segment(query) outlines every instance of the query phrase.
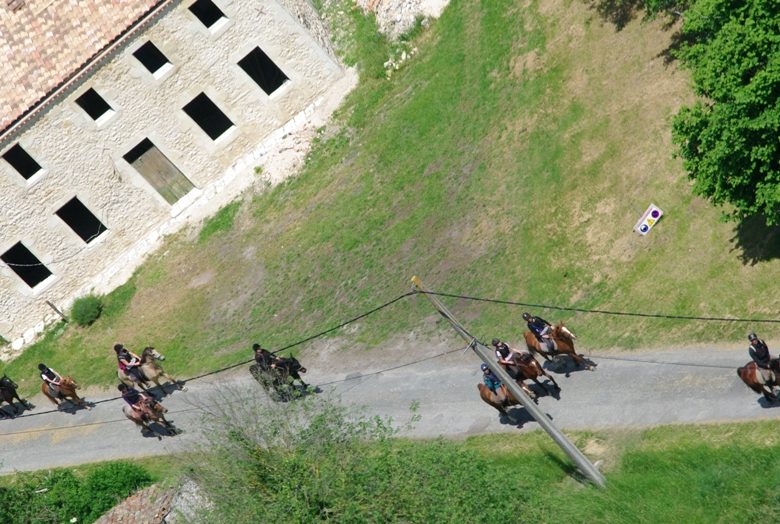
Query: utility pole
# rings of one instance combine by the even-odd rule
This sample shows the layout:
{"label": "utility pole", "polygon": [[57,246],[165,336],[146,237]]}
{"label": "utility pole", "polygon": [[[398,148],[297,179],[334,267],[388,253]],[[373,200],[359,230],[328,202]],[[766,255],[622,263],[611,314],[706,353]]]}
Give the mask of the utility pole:
{"label": "utility pole", "polygon": [[418,277],[414,276],[411,280],[413,289],[423,293],[426,297],[442,316],[447,319],[458,334],[465,339],[469,346],[479,357],[507,387],[513,395],[551,437],[572,460],[583,474],[592,482],[602,488],[607,484],[605,478],[589,460],[550,420],[546,415],[516,383],[509,375],[504,368],[496,362],[493,352],[468,332],[462,324],[460,324],[436,296],[429,294]]}

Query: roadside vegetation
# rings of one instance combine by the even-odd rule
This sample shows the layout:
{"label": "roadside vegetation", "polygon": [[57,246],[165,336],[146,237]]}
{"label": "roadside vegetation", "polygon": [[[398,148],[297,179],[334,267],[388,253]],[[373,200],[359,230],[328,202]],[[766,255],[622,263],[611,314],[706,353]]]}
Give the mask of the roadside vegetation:
{"label": "roadside vegetation", "polygon": [[94,521],[119,502],[137,490],[151,484],[154,479],[144,467],[124,462],[109,462],[72,469],[61,468],[44,472],[21,474],[4,478],[0,485],[0,524],[27,524],[31,523],[54,524],[72,522],[89,523]]}
{"label": "roadside vegetation", "polygon": [[201,519],[209,523],[296,522],[671,522],[753,522],[780,509],[780,498],[773,489],[780,480],[780,462],[772,458],[780,451],[777,421],[722,425],[667,426],[646,430],[573,433],[571,438],[595,460],[601,459],[608,485],[604,490],[585,484],[559,448],[542,432],[478,436],[461,441],[397,439],[393,422],[375,417],[353,417],[334,404],[305,400],[282,408],[242,405],[215,419],[208,452],[196,460],[185,462],[183,467],[214,505]]}
{"label": "roadside vegetation", "polygon": [[[407,279],[416,273],[434,290],[527,302],[612,310],[737,317],[773,317],[780,308],[780,299],[768,284],[780,278],[780,253],[764,225],[720,223],[720,212],[692,194],[680,161],[673,159],[670,122],[682,105],[695,101],[687,72],[663,59],[675,33],[662,21],[629,21],[619,32],[586,4],[561,0],[477,3],[454,0],[439,20],[407,37],[419,51],[387,79],[381,66],[395,47],[378,34],[372,20],[354,9],[343,9],[339,22],[349,39],[348,56],[362,71],[361,83],[316,142],[302,172],[271,190],[246,197],[242,205],[231,204],[201,228],[174,236],[124,286],[104,298],[101,316],[87,328],[55,326],[44,339],[3,368],[28,393],[38,388],[35,367],[40,360],[87,385],[111,385],[116,367],[111,347],[118,341],[135,350],[151,344],[167,355],[167,370],[184,377],[250,358],[253,340],[275,349],[363,312],[410,289]],[[549,320],[563,319],[575,330],[585,351],[723,342],[741,344],[748,325],[725,322],[711,323],[536,311]],[[339,333],[344,348],[369,350],[400,341],[412,331],[420,344],[442,332],[429,305],[414,296],[353,325],[349,333]],[[479,338],[521,339],[520,308],[448,299],[451,308]],[[664,209],[665,216],[646,238],[632,232],[633,224],[651,201]]]}

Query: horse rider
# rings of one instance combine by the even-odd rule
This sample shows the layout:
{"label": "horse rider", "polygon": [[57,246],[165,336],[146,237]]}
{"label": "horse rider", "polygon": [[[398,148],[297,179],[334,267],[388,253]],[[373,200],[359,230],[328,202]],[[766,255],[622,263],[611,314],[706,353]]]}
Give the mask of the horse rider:
{"label": "horse rider", "polygon": [[522,317],[527,323],[527,327],[534,335],[540,343],[544,343],[546,346],[548,351],[554,351],[554,343],[550,335],[552,325],[541,317],[532,316],[527,312],[523,312]]}
{"label": "horse rider", "polygon": [[494,374],[487,364],[482,363],[480,367],[483,373],[483,383],[495,394],[497,394],[499,389],[502,384],[501,380]]}
{"label": "horse rider", "polygon": [[261,370],[266,372],[276,368],[278,364],[282,363],[281,359],[266,349],[262,348],[259,344],[255,343],[252,347],[254,354],[254,358]]}
{"label": "horse rider", "polygon": [[770,369],[770,364],[771,356],[769,352],[767,344],[763,340],[759,339],[755,333],[751,331],[748,335],[749,344],[748,351],[751,358],[756,364],[759,367],[765,369]]}
{"label": "horse rider", "polygon": [[55,371],[47,366],[43,363],[39,363],[38,368],[40,371],[40,375],[44,383],[48,385],[49,390],[53,397],[58,397],[60,393],[60,386],[63,378]]}
{"label": "horse rider", "polygon": [[129,386],[121,382],[118,387],[122,397],[133,410],[139,414],[142,420],[146,421],[148,418],[148,414],[146,409],[143,405],[144,401],[149,400],[148,396]]}
{"label": "horse rider", "polygon": [[123,371],[133,382],[139,383],[146,382],[147,380],[140,368],[141,362],[141,358],[127,349],[120,343],[114,345],[114,350],[117,356],[118,364],[119,369]]}
{"label": "horse rider", "polygon": [[490,344],[494,346],[498,363],[502,365],[510,376],[512,378],[516,380],[518,378],[516,372],[511,370],[510,366],[517,366],[516,357],[521,353],[504,342],[496,338],[493,338]]}

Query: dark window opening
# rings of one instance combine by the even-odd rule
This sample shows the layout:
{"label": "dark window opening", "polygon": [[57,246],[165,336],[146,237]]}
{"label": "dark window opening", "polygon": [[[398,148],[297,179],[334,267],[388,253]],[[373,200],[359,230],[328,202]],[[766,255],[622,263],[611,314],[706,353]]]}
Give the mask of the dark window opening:
{"label": "dark window opening", "polygon": [[29,287],[33,288],[47,278],[52,274],[40,261],[37,257],[30,252],[20,241],[0,257]]}
{"label": "dark window opening", "polygon": [[187,115],[195,121],[208,135],[213,141],[233,126],[232,121],[203,93],[201,93],[185,106],[183,109]]}
{"label": "dark window opening", "polygon": [[3,158],[24,178],[29,179],[43,168],[17,143],[3,154]]}
{"label": "dark window opening", "polygon": [[216,22],[223,18],[226,18],[223,12],[210,0],[197,0],[188,9],[208,28],[212,27]]}
{"label": "dark window opening", "polygon": [[146,137],[135,147],[122,157],[137,170],[144,178],[169,204],[173,204],[194,188],[192,182]]}
{"label": "dark window opening", "polygon": [[286,76],[282,71],[260,48],[256,47],[242,59],[237,64],[269,95],[290,79]]}
{"label": "dark window opening", "polygon": [[98,120],[103,115],[112,110],[111,106],[93,89],[89,88],[86,92],[76,99],[76,103],[94,120]]}
{"label": "dark window opening", "polygon": [[164,54],[150,41],[144,44],[135,51],[132,54],[153,74],[170,62]]}
{"label": "dark window opening", "polygon": [[75,196],[55,213],[85,242],[89,243],[107,230],[103,223]]}

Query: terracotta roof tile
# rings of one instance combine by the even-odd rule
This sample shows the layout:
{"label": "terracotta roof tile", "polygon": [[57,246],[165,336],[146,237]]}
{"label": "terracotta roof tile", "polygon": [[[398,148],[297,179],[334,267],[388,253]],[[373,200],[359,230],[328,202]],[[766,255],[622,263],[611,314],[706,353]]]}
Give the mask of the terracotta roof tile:
{"label": "terracotta roof tile", "polygon": [[60,84],[78,72],[82,65],[153,7],[160,0],[25,0],[14,10],[3,0],[0,10],[0,78],[12,80],[0,92],[0,130],[4,130],[38,101]]}

